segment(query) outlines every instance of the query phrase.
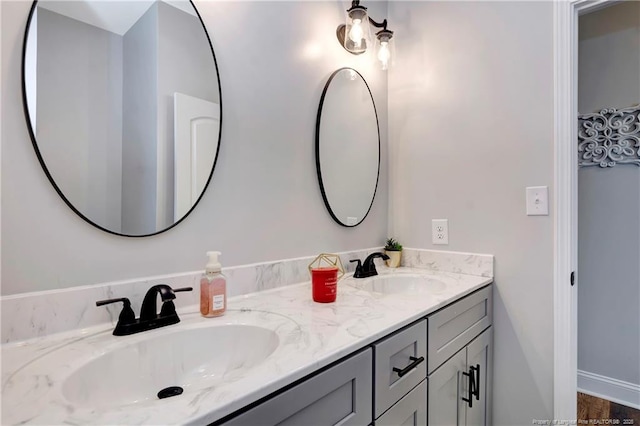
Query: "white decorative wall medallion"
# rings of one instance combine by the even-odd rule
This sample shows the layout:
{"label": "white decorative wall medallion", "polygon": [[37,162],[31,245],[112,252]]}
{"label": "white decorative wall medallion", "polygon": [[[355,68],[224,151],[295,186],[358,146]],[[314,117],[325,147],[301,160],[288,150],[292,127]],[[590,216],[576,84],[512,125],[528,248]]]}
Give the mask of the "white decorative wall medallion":
{"label": "white decorative wall medallion", "polygon": [[618,164],[635,164],[640,166],[640,103],[639,105],[623,109],[604,109],[597,113],[578,115],[579,124],[578,137],[579,167],[589,166],[612,167]]}

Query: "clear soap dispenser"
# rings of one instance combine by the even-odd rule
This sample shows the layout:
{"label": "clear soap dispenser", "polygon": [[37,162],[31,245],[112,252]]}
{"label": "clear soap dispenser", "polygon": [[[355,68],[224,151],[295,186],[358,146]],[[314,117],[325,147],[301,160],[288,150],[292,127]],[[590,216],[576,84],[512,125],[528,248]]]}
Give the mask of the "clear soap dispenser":
{"label": "clear soap dispenser", "polygon": [[200,303],[200,312],[205,317],[215,317],[223,315],[226,310],[226,278],[221,272],[221,265],[218,260],[218,256],[222,253],[215,251],[211,251],[206,253],[209,258],[205,271],[201,278],[200,287],[201,292]]}

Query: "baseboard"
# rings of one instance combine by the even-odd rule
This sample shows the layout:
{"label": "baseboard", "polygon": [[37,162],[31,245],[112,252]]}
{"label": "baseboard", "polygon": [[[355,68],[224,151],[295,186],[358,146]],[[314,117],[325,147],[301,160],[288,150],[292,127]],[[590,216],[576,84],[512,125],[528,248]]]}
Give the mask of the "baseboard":
{"label": "baseboard", "polygon": [[601,398],[640,410],[640,385],[631,383],[585,371],[578,370],[578,391],[587,394]]}

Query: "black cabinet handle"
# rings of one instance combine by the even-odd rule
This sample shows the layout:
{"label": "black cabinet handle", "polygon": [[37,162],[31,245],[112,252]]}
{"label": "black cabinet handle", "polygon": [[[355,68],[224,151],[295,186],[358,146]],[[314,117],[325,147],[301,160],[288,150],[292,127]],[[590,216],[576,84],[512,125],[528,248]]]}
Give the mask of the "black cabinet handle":
{"label": "black cabinet handle", "polygon": [[463,372],[462,374],[465,376],[469,377],[469,383],[467,391],[468,391],[467,396],[467,398],[462,398],[463,401],[467,402],[469,408],[473,408],[473,395],[475,395],[475,380],[474,367],[470,367],[469,372]]}
{"label": "black cabinet handle", "polygon": [[425,358],[421,356],[422,357],[417,358],[410,356],[410,360],[412,361],[409,365],[402,369],[395,367],[394,366],[393,371],[397,373],[399,377],[402,377],[422,362],[423,362]]}
{"label": "black cabinet handle", "polygon": [[476,364],[476,366],[471,366],[470,369],[473,374],[474,374],[474,379],[473,381],[474,385],[473,394],[478,401],[480,398],[480,364]]}

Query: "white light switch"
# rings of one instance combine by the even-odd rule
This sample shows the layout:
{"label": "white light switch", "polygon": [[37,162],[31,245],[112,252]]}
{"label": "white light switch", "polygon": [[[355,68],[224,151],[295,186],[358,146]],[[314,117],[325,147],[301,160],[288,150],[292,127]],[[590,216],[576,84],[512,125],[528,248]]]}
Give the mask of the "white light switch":
{"label": "white light switch", "polygon": [[544,186],[540,186],[536,187],[526,187],[526,211],[527,215],[531,216],[536,215],[549,215],[548,200],[548,187]]}

